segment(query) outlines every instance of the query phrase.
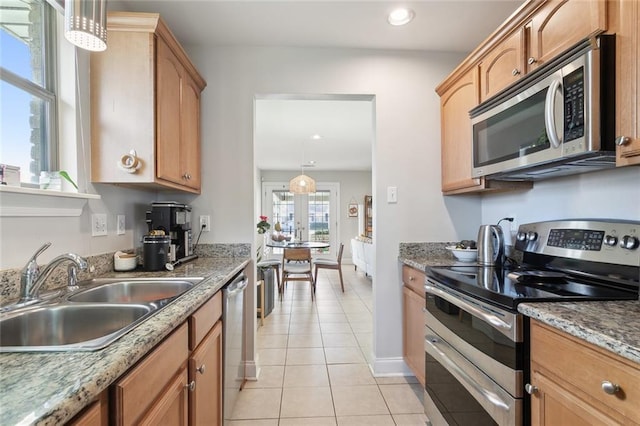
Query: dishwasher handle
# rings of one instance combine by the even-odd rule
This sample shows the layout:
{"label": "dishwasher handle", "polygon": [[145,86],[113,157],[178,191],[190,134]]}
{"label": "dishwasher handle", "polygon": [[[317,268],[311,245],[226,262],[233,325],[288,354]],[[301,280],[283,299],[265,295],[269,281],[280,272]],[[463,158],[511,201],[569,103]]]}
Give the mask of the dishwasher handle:
{"label": "dishwasher handle", "polygon": [[240,275],[230,283],[226,287],[227,293],[227,297],[231,298],[244,291],[248,284],[248,280],[246,274],[243,273]]}

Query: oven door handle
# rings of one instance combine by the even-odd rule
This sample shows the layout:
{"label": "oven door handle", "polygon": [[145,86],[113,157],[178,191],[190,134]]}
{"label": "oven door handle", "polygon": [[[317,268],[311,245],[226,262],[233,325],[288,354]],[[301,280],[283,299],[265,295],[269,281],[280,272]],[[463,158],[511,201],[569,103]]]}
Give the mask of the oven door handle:
{"label": "oven door handle", "polygon": [[429,285],[425,285],[425,292],[442,298],[456,306],[463,309],[476,316],[479,317],[489,323],[496,328],[503,331],[506,336],[513,332],[513,325],[504,321],[494,314],[489,313],[467,301],[461,299],[451,295],[448,293],[438,288]]}
{"label": "oven door handle", "polygon": [[[475,394],[475,398],[499,424],[506,425],[515,425],[521,409],[514,398],[510,401],[507,392],[501,389],[496,384],[492,389],[481,384],[465,371],[464,367],[460,363],[464,362],[464,358],[460,355],[447,343],[434,334],[427,334],[425,337],[425,348],[428,353],[449,372],[460,381],[461,384],[473,394]],[[469,368],[475,368],[468,360]],[[492,382],[487,377],[487,382]]]}

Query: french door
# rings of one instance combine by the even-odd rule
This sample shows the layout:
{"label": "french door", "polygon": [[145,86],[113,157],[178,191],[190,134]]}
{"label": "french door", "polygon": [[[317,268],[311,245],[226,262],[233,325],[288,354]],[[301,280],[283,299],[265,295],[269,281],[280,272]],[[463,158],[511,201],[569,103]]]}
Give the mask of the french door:
{"label": "french door", "polygon": [[298,241],[317,241],[329,243],[329,248],[316,250],[313,252],[332,257],[337,255],[337,246],[339,242],[338,225],[339,183],[316,183],[316,192],[308,194],[294,194],[290,192],[288,183],[265,182],[263,186],[262,212],[269,217],[269,221],[272,225],[270,231],[274,230],[276,222],[280,223],[282,234]]}

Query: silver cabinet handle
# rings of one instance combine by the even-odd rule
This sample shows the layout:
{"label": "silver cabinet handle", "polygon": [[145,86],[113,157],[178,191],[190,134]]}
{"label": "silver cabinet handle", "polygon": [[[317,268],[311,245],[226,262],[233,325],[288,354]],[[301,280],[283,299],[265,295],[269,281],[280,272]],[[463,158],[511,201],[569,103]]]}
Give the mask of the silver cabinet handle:
{"label": "silver cabinet handle", "polygon": [[621,390],[620,386],[617,384],[612,383],[609,381],[603,381],[601,385],[602,388],[604,392],[610,395],[613,395],[617,393]]}
{"label": "silver cabinet handle", "polygon": [[525,385],[525,390],[528,394],[532,395],[538,392],[538,388],[535,386],[528,383],[526,384]]}
{"label": "silver cabinet handle", "polygon": [[205,366],[203,363],[200,367],[196,368],[196,372],[197,370],[200,374],[204,374],[205,372]]}
{"label": "silver cabinet handle", "polygon": [[620,146],[624,146],[630,143],[631,139],[630,137],[624,136],[620,136],[615,139],[615,141],[616,145]]}
{"label": "silver cabinet handle", "polygon": [[196,382],[194,381],[192,381],[184,386],[191,392],[193,392],[194,391],[196,387]]}
{"label": "silver cabinet handle", "polygon": [[512,75],[515,76],[520,74],[520,71],[516,68],[515,67],[512,71]]}
{"label": "silver cabinet handle", "polygon": [[190,180],[191,179],[191,175],[188,173],[184,173],[182,177],[186,180]]}
{"label": "silver cabinet handle", "polygon": [[527,62],[528,62],[529,65],[532,65],[537,62],[536,58],[532,57],[529,57]]}

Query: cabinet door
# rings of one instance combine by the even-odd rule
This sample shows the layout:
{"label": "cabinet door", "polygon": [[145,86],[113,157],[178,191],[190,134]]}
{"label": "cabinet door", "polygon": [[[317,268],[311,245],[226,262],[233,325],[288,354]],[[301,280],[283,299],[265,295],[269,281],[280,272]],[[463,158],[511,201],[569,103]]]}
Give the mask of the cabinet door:
{"label": "cabinet door", "polygon": [[617,155],[616,162],[617,166],[640,164],[640,5],[638,1],[620,1],[620,30],[616,37],[617,48],[616,81],[616,136],[623,144],[616,145]]}
{"label": "cabinet door", "polygon": [[556,425],[569,426],[597,425],[608,426],[621,424],[607,416],[559,385],[538,372],[535,364],[532,364],[532,384],[538,388],[531,398],[531,426],[538,426],[547,425],[552,426]]}
{"label": "cabinet door", "polygon": [[157,43],[157,65],[156,74],[157,78],[156,91],[156,126],[157,130],[156,141],[156,178],[182,185],[184,182],[181,164],[180,150],[181,142],[181,104],[182,66],[169,47],[160,37],[156,37]]}
{"label": "cabinet door", "polygon": [[530,32],[531,30],[529,57],[528,62],[532,69],[539,67],[582,40],[605,31],[607,27],[607,5],[605,0],[547,0],[534,14],[530,23]]}
{"label": "cabinet door", "polygon": [[168,425],[173,426],[188,426],[188,415],[187,404],[188,398],[187,373],[187,369],[183,368],[174,378],[165,389],[160,399],[153,404],[138,424],[144,426]]}
{"label": "cabinet door", "polygon": [[487,56],[483,58],[480,64],[480,79],[481,97],[480,101],[482,102],[515,82],[525,73],[524,38],[524,29],[516,31],[504,41],[492,49]]}
{"label": "cabinet door", "polygon": [[194,189],[199,191],[201,186],[200,124],[200,90],[190,76],[185,72],[183,77],[182,94],[181,122],[182,132],[180,156],[181,164],[181,177],[183,177],[183,184]]}
{"label": "cabinet door", "polygon": [[477,80],[478,68],[473,68],[451,85],[441,97],[441,120],[442,190],[445,194],[449,192],[458,192],[462,190],[472,190],[480,188],[483,183],[483,179],[475,179],[471,177],[472,161],[471,151],[472,147],[472,134],[469,110],[478,105],[479,101],[479,93]]}
{"label": "cabinet door", "polygon": [[211,331],[198,347],[189,360],[189,380],[195,382],[195,387],[189,400],[189,416],[191,425],[222,425],[222,322],[218,321]]}
{"label": "cabinet door", "polygon": [[404,305],[403,322],[403,349],[405,361],[422,385],[424,386],[425,382],[425,365],[424,336],[425,325],[423,309],[425,306],[425,299],[408,288],[403,286],[403,301]]}

